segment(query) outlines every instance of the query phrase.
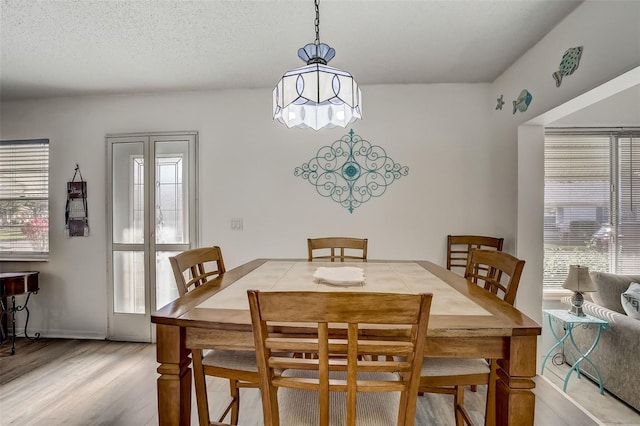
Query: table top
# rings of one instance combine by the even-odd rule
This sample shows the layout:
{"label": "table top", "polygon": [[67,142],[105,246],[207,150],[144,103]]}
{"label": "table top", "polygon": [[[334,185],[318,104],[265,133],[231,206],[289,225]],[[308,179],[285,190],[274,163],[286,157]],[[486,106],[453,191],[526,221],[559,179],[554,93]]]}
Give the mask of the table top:
{"label": "table top", "polygon": [[[428,261],[389,261],[351,262],[343,264],[316,262],[309,262],[305,259],[257,259],[230,270],[153,313],[151,317],[153,323],[201,328],[250,331],[251,322],[246,293],[247,289],[274,290],[300,290],[302,286],[317,291],[369,291],[414,293],[421,292],[434,294],[428,335],[450,337],[537,335],[541,333],[540,325],[513,307],[482,288],[455,273]],[[365,283],[359,287],[328,286],[314,281],[312,275],[316,268],[327,265],[361,267],[365,270]]]}
{"label": "table top", "polygon": [[31,271],[27,271],[25,272],[6,272],[0,273],[0,296],[4,297],[13,296],[39,291],[38,278],[39,272]]}
{"label": "table top", "polygon": [[344,267],[335,263],[280,261],[267,261],[249,274],[236,281],[233,286],[228,287],[201,303],[197,308],[207,308],[249,310],[247,290],[253,289],[263,291],[371,292],[388,292],[408,294],[429,293],[434,294],[431,309],[431,315],[471,315],[490,316],[490,313],[472,300],[466,297],[429,271],[414,262],[400,263],[378,263],[374,262],[351,264],[345,268],[361,268],[364,272],[364,282],[349,284],[332,284],[314,279],[313,274],[319,267],[332,268],[338,271]]}
{"label": "table top", "polygon": [[39,274],[39,272],[33,271],[26,271],[24,272],[1,272],[0,275],[0,280],[2,280],[12,278],[18,278],[25,277],[36,274],[35,275]]}
{"label": "table top", "polygon": [[607,325],[610,323],[605,320],[585,314],[585,316],[578,316],[570,312],[566,309],[544,309],[543,312],[560,320],[566,323],[577,324],[598,324]]}

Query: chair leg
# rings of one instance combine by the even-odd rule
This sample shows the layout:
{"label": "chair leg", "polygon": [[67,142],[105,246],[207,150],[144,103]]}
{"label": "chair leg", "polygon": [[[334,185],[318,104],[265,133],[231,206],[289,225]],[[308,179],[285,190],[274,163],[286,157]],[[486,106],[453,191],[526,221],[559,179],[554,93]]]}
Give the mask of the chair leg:
{"label": "chair leg", "polygon": [[238,387],[238,382],[235,380],[229,380],[230,388],[230,392],[232,400],[231,407],[231,425],[237,425],[238,423],[239,412],[240,396],[240,390]]}
{"label": "chair leg", "polygon": [[490,373],[489,382],[487,386],[486,404],[485,417],[485,426],[495,426],[496,422],[496,390],[497,364],[496,360],[490,360]]}
{"label": "chair leg", "polygon": [[193,349],[192,353],[194,377],[199,423],[200,426],[209,426],[210,423],[209,418],[208,402],[204,370],[202,363],[202,350],[198,349]]}
{"label": "chair leg", "polygon": [[464,426],[465,422],[464,416],[461,407],[464,407],[464,386],[455,386],[456,391],[454,395],[454,410],[455,416],[456,426]]}

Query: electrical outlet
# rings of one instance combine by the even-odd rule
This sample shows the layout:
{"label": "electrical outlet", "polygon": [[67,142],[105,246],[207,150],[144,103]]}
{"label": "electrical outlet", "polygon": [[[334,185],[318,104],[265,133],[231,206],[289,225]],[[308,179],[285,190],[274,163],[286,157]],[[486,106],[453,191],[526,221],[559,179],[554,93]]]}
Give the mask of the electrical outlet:
{"label": "electrical outlet", "polygon": [[241,218],[232,218],[231,221],[231,229],[234,230],[241,231],[243,228],[243,219]]}

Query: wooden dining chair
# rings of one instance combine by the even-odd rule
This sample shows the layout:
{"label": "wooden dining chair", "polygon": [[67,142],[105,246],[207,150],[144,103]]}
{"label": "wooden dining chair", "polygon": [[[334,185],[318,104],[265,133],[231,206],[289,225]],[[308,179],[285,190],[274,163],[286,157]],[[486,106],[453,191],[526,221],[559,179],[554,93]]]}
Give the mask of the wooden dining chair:
{"label": "wooden dining chair", "polygon": [[458,267],[463,274],[466,269],[470,252],[474,249],[493,249],[497,251],[502,251],[504,239],[495,237],[474,235],[448,235],[447,240],[447,269],[452,270]]}
{"label": "wooden dining chair", "polygon": [[[214,349],[203,347],[191,347],[195,388],[199,422],[200,426],[218,425],[224,425],[223,420],[231,411],[231,425],[237,425],[239,416],[240,396],[239,388],[246,387],[259,388],[259,376],[254,351]],[[177,255],[169,258],[173,270],[176,283],[181,297],[210,280],[225,273],[225,268],[221,248],[217,246],[188,250]],[[206,385],[206,376],[220,377],[229,380],[231,400],[222,413],[217,422],[210,422],[209,406]]]}
{"label": "wooden dining chair", "polygon": [[[474,249],[471,253],[469,262],[465,272],[465,278],[481,286],[509,304],[514,305],[515,300],[519,283],[525,262],[507,253],[490,250],[480,249]],[[482,268],[488,272],[482,273],[478,272]]]}
{"label": "wooden dining chair", "polygon": [[[476,359],[432,358],[425,358],[422,369],[419,392],[451,394],[455,397],[453,402],[456,426],[473,425],[473,421],[464,406],[464,386],[470,386],[487,385],[485,417],[485,425],[494,425],[496,420],[495,405],[495,393],[497,365],[496,360]],[[510,304],[514,304],[519,283],[525,262],[507,253],[494,250],[472,249],[465,272],[465,277],[472,283],[480,285],[492,294]]]}
{"label": "wooden dining chair", "polygon": [[[432,297],[430,293],[417,295],[350,292],[261,292],[249,289],[248,294],[257,358],[261,381],[264,426],[293,425],[300,426],[337,424],[356,425],[356,416],[360,425],[414,425],[418,385]],[[279,351],[286,351],[317,354],[311,358],[282,358],[273,353]],[[366,327],[373,331],[382,330],[378,339],[371,333],[366,338],[361,335]],[[394,361],[393,355],[401,358]]]}
{"label": "wooden dining chair", "polygon": [[[322,238],[310,238],[307,240],[308,244],[308,261],[319,260],[329,260],[334,263],[337,259],[341,262],[348,260],[356,260],[367,261],[367,250],[368,240],[364,239],[348,237],[324,237]],[[318,251],[322,254],[313,253]]]}
{"label": "wooden dining chair", "polygon": [[193,249],[185,251],[169,258],[174,275],[175,280],[180,296],[183,296],[191,290],[207,282],[209,279],[214,278],[226,272],[220,246],[213,246]]}

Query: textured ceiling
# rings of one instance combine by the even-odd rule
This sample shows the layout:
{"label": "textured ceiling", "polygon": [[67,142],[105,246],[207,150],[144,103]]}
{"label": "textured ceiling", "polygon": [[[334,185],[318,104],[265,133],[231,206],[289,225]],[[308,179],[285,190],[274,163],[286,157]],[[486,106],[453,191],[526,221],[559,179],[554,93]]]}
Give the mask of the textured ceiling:
{"label": "textured ceiling", "polygon": [[[314,41],[314,6],[311,0],[218,1],[142,0],[135,1],[111,0],[1,0],[0,95],[2,99],[13,99],[92,94],[182,90],[273,87],[284,71],[304,65],[297,57],[297,48]],[[491,82],[582,2],[567,0],[394,0],[322,0],[320,6],[320,40],[336,49],[336,56],[329,65],[350,71],[360,85],[406,83],[462,83]]]}

